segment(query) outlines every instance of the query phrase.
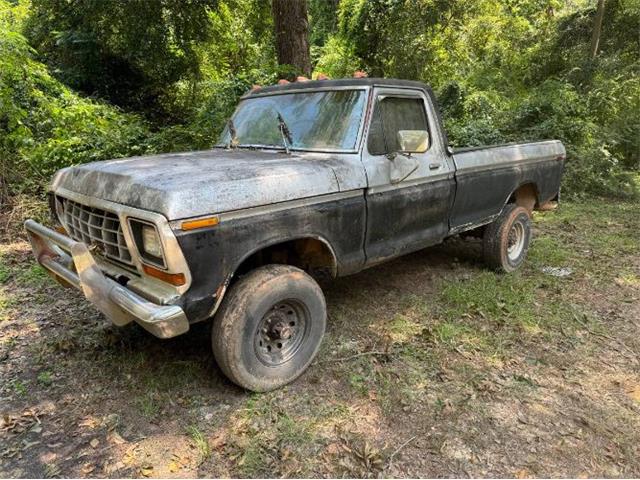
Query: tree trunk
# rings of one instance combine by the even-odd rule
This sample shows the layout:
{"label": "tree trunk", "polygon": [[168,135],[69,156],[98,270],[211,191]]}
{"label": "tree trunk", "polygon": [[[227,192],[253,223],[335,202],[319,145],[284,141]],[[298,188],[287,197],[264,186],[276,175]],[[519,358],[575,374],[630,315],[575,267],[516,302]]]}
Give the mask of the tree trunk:
{"label": "tree trunk", "polygon": [[594,20],[594,25],[592,33],[591,42],[590,57],[593,61],[597,55],[601,36],[602,26],[604,15],[605,4],[605,0],[598,0],[597,8],[596,13]]}
{"label": "tree trunk", "polygon": [[311,76],[311,67],[308,34],[309,36],[309,26],[307,14],[307,0],[272,0],[272,12],[274,23],[277,60],[280,65],[292,65],[298,72],[307,76]]}

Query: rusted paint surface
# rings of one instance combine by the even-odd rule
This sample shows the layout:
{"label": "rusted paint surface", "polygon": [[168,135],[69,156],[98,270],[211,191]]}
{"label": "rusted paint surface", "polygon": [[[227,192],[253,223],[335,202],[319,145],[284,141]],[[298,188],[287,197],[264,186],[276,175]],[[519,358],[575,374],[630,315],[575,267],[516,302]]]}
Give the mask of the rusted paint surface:
{"label": "rusted paint surface", "polygon": [[539,210],[542,211],[551,211],[557,209],[558,205],[558,201],[548,201],[541,205],[540,204]]}
{"label": "rusted paint surface", "polygon": [[530,215],[532,213],[537,203],[537,193],[534,184],[525,184],[518,188],[515,193],[515,200],[517,205],[526,208]]}

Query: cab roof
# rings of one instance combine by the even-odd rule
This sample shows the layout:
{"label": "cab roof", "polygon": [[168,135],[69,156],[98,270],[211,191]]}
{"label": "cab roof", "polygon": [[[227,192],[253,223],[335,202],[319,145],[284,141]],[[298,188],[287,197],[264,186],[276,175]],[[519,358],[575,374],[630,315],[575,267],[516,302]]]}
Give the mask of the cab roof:
{"label": "cab roof", "polygon": [[345,78],[347,79],[324,80],[313,80],[292,82],[282,85],[277,85],[263,86],[259,89],[251,90],[244,94],[242,98],[248,98],[265,94],[274,93],[283,93],[288,91],[309,89],[310,90],[322,88],[343,87],[361,87],[365,86],[409,88],[416,89],[421,89],[431,93],[430,87],[426,84],[421,82],[415,81],[396,79],[376,78]]}

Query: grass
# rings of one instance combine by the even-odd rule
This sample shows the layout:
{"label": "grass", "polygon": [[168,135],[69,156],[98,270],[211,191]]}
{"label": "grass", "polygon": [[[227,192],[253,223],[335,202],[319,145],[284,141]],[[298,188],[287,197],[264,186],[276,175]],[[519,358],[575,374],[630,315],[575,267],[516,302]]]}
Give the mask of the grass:
{"label": "grass", "polygon": [[[0,284],[5,284],[3,283],[7,282],[10,277],[11,273],[11,271],[8,266],[2,263],[0,263]],[[0,257],[0,262],[2,261],[2,257]]]}
{"label": "grass", "polygon": [[560,239],[545,235],[534,239],[529,250],[527,260],[533,267],[539,269],[545,266],[556,267],[566,267],[573,259],[570,251]]}
{"label": "grass", "polygon": [[[18,371],[2,393],[23,404],[44,394],[54,398],[71,390],[74,374],[91,386],[92,409],[117,409],[125,421],[147,436],[158,435],[158,426],[173,433],[179,421],[202,462],[197,472],[206,476],[281,477],[400,476],[397,470],[363,470],[362,457],[387,459],[391,452],[415,436],[393,461],[411,474],[446,476],[455,472],[437,468],[438,460],[454,467],[457,461],[446,454],[466,445],[478,452],[479,459],[503,455],[512,446],[525,451],[528,434],[540,435],[540,458],[550,454],[544,445],[558,442],[558,425],[571,429],[571,416],[578,411],[595,426],[599,420],[590,405],[597,399],[611,429],[595,432],[608,441],[614,439],[637,440],[624,422],[627,381],[621,376],[602,379],[606,393],[591,389],[588,374],[600,382],[600,368],[618,358],[615,352],[598,363],[609,338],[619,338],[608,316],[635,302],[640,281],[638,266],[640,222],[634,204],[564,204],[555,212],[536,214],[534,239],[523,270],[504,276],[485,269],[474,241],[453,241],[338,282],[336,288],[326,290],[330,321],[320,355],[308,373],[286,388],[257,396],[230,386],[212,365],[208,340],[195,330],[168,342],[156,341],[134,325],[123,330],[99,325],[99,316],[79,299],[57,309],[40,330],[34,313],[13,306],[38,295],[50,300],[54,288],[45,288],[48,277],[22,252],[7,265],[4,285],[0,285],[0,314],[17,321],[1,324],[7,331],[20,322],[33,344],[22,345],[23,334],[0,338],[0,355],[9,351],[9,362],[19,354],[30,359],[28,372]],[[637,344],[629,337],[620,337],[619,355],[630,355]],[[585,428],[581,434],[590,455],[595,452],[594,430]],[[571,268],[571,275],[559,279],[542,271],[544,267]],[[581,472],[569,469],[550,471],[541,467],[537,475],[577,476]],[[559,444],[556,462],[571,462],[571,448]],[[433,472],[418,465],[425,452],[434,459]],[[479,466],[468,465],[470,475],[483,476]],[[544,415],[534,417],[531,406],[544,407]],[[628,461],[634,450],[613,452]],[[119,391],[120,404],[104,392]],[[516,471],[505,468],[499,474],[512,477]],[[516,418],[518,434],[508,424]],[[214,419],[201,421],[211,411]],[[48,371],[56,364],[55,377]]]}
{"label": "grass", "polygon": [[17,393],[16,394],[22,397],[26,396],[28,391],[26,384],[19,380],[14,380],[12,383],[13,390]]}
{"label": "grass", "polygon": [[0,289],[0,322],[10,319],[8,310],[13,304],[13,299],[8,296]]}
{"label": "grass", "polygon": [[[428,401],[434,375],[443,368],[450,368],[470,386],[483,384],[485,373],[475,364],[498,367],[522,352],[523,344],[564,344],[568,347],[579,345],[584,327],[601,334],[606,332],[602,319],[574,297],[577,285],[593,280],[609,285],[614,277],[617,285],[638,286],[640,279],[632,267],[618,262],[622,256],[640,254],[640,245],[636,235],[640,228],[640,220],[631,204],[610,206],[605,203],[584,205],[568,203],[555,212],[536,214],[536,234],[531,246],[528,259],[523,269],[507,276],[486,270],[483,265],[460,265],[466,273],[436,278],[436,294],[404,293],[385,298],[388,321],[368,322],[371,348],[360,346],[338,355],[347,357],[359,351],[390,349],[389,361],[377,356],[365,356],[335,367],[336,375],[343,377],[356,398],[367,398],[373,394],[382,409],[390,414],[406,401],[410,404]],[[538,387],[529,376],[515,374],[511,380],[512,389],[519,394]],[[567,277],[559,278],[544,272],[544,267],[570,268],[572,273]],[[450,365],[450,353],[467,355]],[[434,410],[438,410],[435,400],[431,400]]]}
{"label": "grass", "polygon": [[160,410],[160,404],[159,404],[157,392],[153,391],[149,391],[140,395],[135,399],[135,403],[140,413],[147,419],[151,419],[157,416]]}
{"label": "grass", "polygon": [[43,371],[38,374],[37,379],[37,380],[42,386],[47,387],[51,386],[53,384],[53,380],[51,372],[47,371]]}
{"label": "grass", "polygon": [[409,341],[424,330],[424,325],[407,315],[401,314],[393,318],[388,327],[388,334],[391,341],[395,344],[405,343]]}
{"label": "grass", "polygon": [[[608,276],[607,269],[619,256],[640,254],[640,243],[636,234],[640,226],[640,218],[637,213],[639,207],[634,202],[614,202],[604,199],[589,199],[579,203],[575,202],[563,203],[559,209],[550,214],[536,215],[536,222],[548,228],[543,236],[535,239],[533,245],[538,251],[539,257],[553,259],[557,252],[562,252],[568,260],[593,274]],[[545,242],[549,242],[549,248],[545,248]],[[598,261],[593,262],[596,256]]]}
{"label": "grass", "polygon": [[187,432],[191,438],[199,452],[201,456],[201,461],[208,459],[211,455],[211,449],[208,441],[206,437],[203,432],[199,430],[197,426],[193,425],[187,428]]}
{"label": "grass", "polygon": [[[545,225],[545,233],[534,238],[529,253],[528,261],[522,271],[507,275],[497,274],[483,269],[474,273],[466,280],[442,280],[437,311],[440,319],[429,331],[435,342],[449,348],[463,347],[493,355],[508,355],[508,347],[523,339],[539,336],[546,338],[556,335],[565,335],[582,324],[576,320],[584,317],[583,308],[567,297],[565,289],[575,279],[594,277],[603,280],[617,274],[621,283],[632,284],[638,279],[634,273],[612,265],[620,255],[640,254],[640,243],[637,239],[640,221],[631,204],[612,205],[596,202],[587,205],[565,204],[558,211],[547,214],[536,214],[536,222]],[[557,278],[542,272],[545,266],[571,268],[570,278]],[[567,232],[572,234],[572,242],[566,239]]]}
{"label": "grass", "polygon": [[27,268],[17,273],[16,277],[17,283],[27,286],[31,286],[35,288],[41,288],[50,285],[53,281],[49,274],[38,264],[34,262]]}
{"label": "grass", "polygon": [[6,321],[9,317],[8,308],[13,305],[13,300],[5,291],[1,286],[8,282],[12,275],[12,271],[9,266],[6,260],[6,256],[0,252],[0,322]]}
{"label": "grass", "polygon": [[504,347],[521,335],[538,335],[546,325],[555,322],[554,316],[550,315],[541,298],[545,294],[540,287],[539,277],[526,277],[519,273],[508,275],[502,275],[487,271],[482,271],[463,282],[443,281],[438,306],[438,315],[440,319],[430,331],[435,343],[451,349],[461,348],[465,350],[481,352],[489,356],[506,354]]}
{"label": "grass", "polygon": [[295,416],[289,413],[280,404],[286,393],[276,392],[270,394],[252,395],[241,410],[234,416],[231,429],[232,434],[231,454],[236,460],[237,474],[244,477],[285,476],[302,476],[312,458],[306,458],[300,448],[311,449],[319,439],[315,432],[327,415],[331,416],[335,411],[328,412],[322,409],[318,411],[313,410],[316,415]]}

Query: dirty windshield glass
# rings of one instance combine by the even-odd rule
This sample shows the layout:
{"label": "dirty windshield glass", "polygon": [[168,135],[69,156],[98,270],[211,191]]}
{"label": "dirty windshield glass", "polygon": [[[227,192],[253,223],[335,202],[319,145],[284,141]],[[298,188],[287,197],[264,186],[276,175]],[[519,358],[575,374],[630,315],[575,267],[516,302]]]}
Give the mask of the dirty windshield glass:
{"label": "dirty windshield glass", "polygon": [[[338,90],[336,91],[318,91],[305,93],[283,94],[263,97],[249,98],[241,101],[232,119],[233,125],[239,145],[256,146],[270,146],[283,147],[283,140],[279,125],[279,113],[289,129],[291,140],[290,149],[355,150],[365,99],[365,90]],[[231,139],[228,124],[220,136],[220,144],[227,145]]]}

